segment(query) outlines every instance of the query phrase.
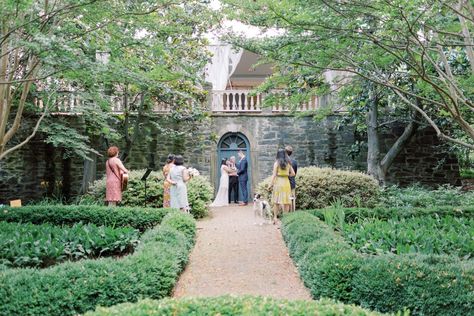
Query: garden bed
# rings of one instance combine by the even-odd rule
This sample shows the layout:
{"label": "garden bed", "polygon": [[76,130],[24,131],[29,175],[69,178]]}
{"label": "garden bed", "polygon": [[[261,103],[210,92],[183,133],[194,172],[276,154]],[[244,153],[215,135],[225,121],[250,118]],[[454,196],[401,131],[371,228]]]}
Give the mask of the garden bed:
{"label": "garden bed", "polygon": [[445,216],[421,216],[404,218],[398,219],[396,218],[384,220],[378,219],[365,219],[352,223],[347,223],[342,226],[341,232],[347,241],[356,249],[361,252],[369,254],[391,253],[398,254],[420,253],[425,254],[440,254],[457,256],[461,259],[470,259],[474,254],[474,218],[455,217],[451,215]]}
{"label": "garden bed", "polygon": [[325,316],[327,315],[356,316],[371,316],[382,315],[379,313],[370,311],[351,305],[346,305],[329,300],[311,301],[289,301],[258,297],[233,297],[226,296],[217,298],[173,299],[165,299],[160,301],[148,300],[143,300],[133,304],[122,304],[108,308],[99,308],[94,312],[87,313],[86,316],[103,316],[114,315],[118,316],[141,315],[163,315],[168,316],[207,315],[225,315],[229,316],[240,315],[317,315]]}
{"label": "garden bed", "polygon": [[[145,182],[140,180],[146,170],[132,170],[129,174],[129,179],[127,189],[123,192],[121,205],[128,207],[141,207],[146,204],[149,207],[159,208],[163,207],[163,185],[164,177],[162,172],[153,171],[149,176],[147,183],[147,188],[145,191]],[[195,176],[187,183],[188,195],[188,199],[191,209],[191,214],[196,218],[200,218],[205,217],[208,213],[208,209],[209,205],[212,201],[213,195],[213,189],[211,184],[207,178],[203,176]],[[88,204],[102,204],[105,196],[105,177],[94,182],[87,193],[81,198],[81,203]]]}
{"label": "garden bed", "polygon": [[49,224],[36,225],[29,223],[18,223],[0,222],[0,263],[10,267],[35,267],[44,268],[65,261],[76,261],[81,259],[114,256],[122,256],[133,251],[139,240],[139,231],[129,227],[117,227],[97,226],[93,224],[85,224],[79,223],[72,226],[56,226]]}
{"label": "garden bed", "polygon": [[[283,218],[282,232],[292,257],[298,267],[301,276],[305,284],[310,290],[314,298],[327,297],[350,303],[354,303],[363,307],[384,312],[393,312],[409,309],[413,315],[469,315],[474,309],[474,264],[472,260],[460,260],[457,256],[437,255],[428,255],[416,253],[397,255],[386,253],[375,255],[363,254],[352,247],[339,233],[315,216],[307,212],[296,212]],[[360,219],[362,213],[360,209],[351,213],[358,215],[350,217]],[[312,211],[324,217],[324,210]],[[385,210],[380,217],[386,216],[389,212]],[[370,210],[371,216],[378,213],[374,210]],[[447,212],[448,208],[442,208]],[[458,212],[451,208],[452,212]],[[428,209],[425,213],[431,213]]]}
{"label": "garden bed", "polygon": [[[160,299],[170,294],[179,275],[187,261],[189,252],[194,243],[195,229],[195,222],[190,216],[173,211],[158,209],[136,209],[109,208],[109,213],[105,212],[106,208],[52,206],[43,208],[44,212],[33,212],[34,207],[30,208],[9,209],[2,215],[2,219],[22,221],[47,222],[58,224],[71,224],[79,219],[85,223],[105,224],[103,222],[113,223],[117,226],[129,226],[143,229],[161,223],[144,232],[134,253],[119,259],[105,258],[94,260],[87,259],[76,262],[67,262],[44,269],[10,269],[0,268],[0,296],[2,300],[0,307],[0,315],[76,315],[94,309],[97,305],[110,306],[125,302],[134,302],[141,298],[149,298]],[[92,209],[102,212],[103,217],[94,213]],[[53,215],[49,218],[46,214]]]}

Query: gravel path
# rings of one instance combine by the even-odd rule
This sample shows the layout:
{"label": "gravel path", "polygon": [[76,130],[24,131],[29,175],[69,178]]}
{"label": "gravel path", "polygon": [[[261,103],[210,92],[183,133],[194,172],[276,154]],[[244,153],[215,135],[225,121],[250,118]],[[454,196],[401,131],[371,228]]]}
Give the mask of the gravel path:
{"label": "gravel path", "polygon": [[304,286],[290,257],[279,230],[276,226],[269,224],[258,225],[261,220],[255,217],[251,206],[233,206],[212,209],[210,217],[197,222],[198,231],[196,244],[190,256],[190,260],[174,291],[174,297],[205,297],[225,295],[258,295],[279,298],[311,300],[308,290]]}

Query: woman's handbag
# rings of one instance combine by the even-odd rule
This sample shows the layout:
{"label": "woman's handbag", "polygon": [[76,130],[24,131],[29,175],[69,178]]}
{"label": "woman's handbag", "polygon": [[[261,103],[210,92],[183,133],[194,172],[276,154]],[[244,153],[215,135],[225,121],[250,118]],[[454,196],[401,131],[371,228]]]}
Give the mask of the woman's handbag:
{"label": "woman's handbag", "polygon": [[121,179],[122,191],[125,191],[127,187],[129,178],[129,175],[126,173],[122,173],[121,175]]}

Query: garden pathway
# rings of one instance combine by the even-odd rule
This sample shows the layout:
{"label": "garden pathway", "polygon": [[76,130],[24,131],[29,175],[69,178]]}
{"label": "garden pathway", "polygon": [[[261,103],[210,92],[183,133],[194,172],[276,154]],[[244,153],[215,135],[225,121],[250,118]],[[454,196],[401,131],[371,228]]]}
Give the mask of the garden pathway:
{"label": "garden pathway", "polygon": [[226,295],[258,295],[277,298],[310,300],[311,298],[308,290],[304,286],[290,257],[279,230],[276,226],[269,224],[260,225],[256,224],[261,219],[256,219],[251,206],[242,207],[233,205],[228,207],[213,208],[209,218],[197,222],[197,237],[196,244],[190,256],[190,260],[174,291],[174,297],[204,297]]}

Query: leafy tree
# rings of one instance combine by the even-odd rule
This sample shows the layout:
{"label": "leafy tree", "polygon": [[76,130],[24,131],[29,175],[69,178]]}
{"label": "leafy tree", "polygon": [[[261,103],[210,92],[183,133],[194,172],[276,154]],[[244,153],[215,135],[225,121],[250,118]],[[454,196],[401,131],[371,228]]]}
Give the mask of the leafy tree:
{"label": "leafy tree", "polygon": [[[88,159],[89,153],[97,153],[90,147],[88,135],[101,135],[113,141],[122,136],[111,127],[110,110],[119,110],[124,114],[116,118],[122,123],[122,130],[128,152],[145,118],[159,101],[171,106],[174,117],[186,116],[194,118],[202,114],[197,105],[204,95],[200,80],[200,72],[207,58],[203,33],[213,26],[215,17],[207,7],[207,1],[174,1],[170,0],[150,1],[123,1],[65,0],[55,1],[1,0],[0,5],[2,12],[0,19],[0,160],[27,143],[39,130],[48,134],[47,142],[67,148],[71,154],[76,154]],[[68,127],[65,118],[52,117],[51,113],[64,111],[79,114],[84,127],[81,131]],[[24,128],[29,135],[16,143],[12,143],[19,135],[20,127],[25,115],[36,118],[36,124],[32,129]],[[41,123],[49,118],[49,124]]]}
{"label": "leafy tree", "polygon": [[[382,182],[391,163],[417,127],[421,118],[437,132],[438,137],[457,145],[474,148],[474,129],[472,125],[472,78],[474,67],[474,57],[471,34],[474,20],[472,1],[458,0],[421,0],[327,1],[323,0],[295,1],[245,1],[225,0],[226,9],[230,17],[264,28],[277,28],[282,32],[276,37],[250,41],[243,38],[233,37],[231,41],[258,53],[276,64],[277,73],[264,88],[284,86],[294,105],[313,94],[333,93],[335,89],[350,89],[365,95],[369,152],[368,163],[369,172]],[[379,144],[380,130],[379,114],[383,105],[388,106],[390,114],[397,113],[397,119],[407,122],[406,130],[391,149],[382,157]],[[344,74],[336,85],[323,84],[323,79],[329,70]],[[343,99],[333,106],[348,106],[342,103]],[[328,114],[331,110],[325,109],[322,114]],[[347,81],[347,73],[352,79]]]}

